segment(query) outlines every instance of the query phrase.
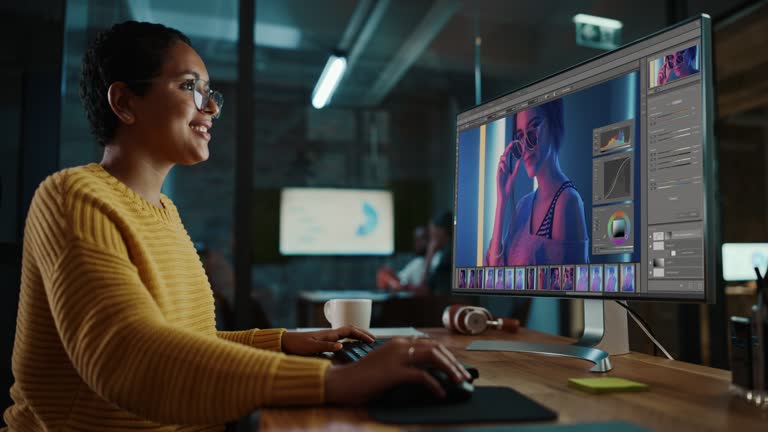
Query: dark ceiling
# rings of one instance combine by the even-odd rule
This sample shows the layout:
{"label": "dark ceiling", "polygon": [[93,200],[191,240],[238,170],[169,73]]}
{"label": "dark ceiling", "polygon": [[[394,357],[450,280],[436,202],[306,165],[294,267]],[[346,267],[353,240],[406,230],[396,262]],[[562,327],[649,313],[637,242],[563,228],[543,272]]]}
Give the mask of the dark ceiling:
{"label": "dark ceiling", "polygon": [[[256,1],[255,73],[257,85],[310,94],[331,50],[340,50],[348,54],[350,66],[333,101],[338,106],[375,106],[395,94],[429,93],[454,95],[464,104],[472,102],[474,88],[475,34],[481,37],[480,57],[484,100],[599,54],[601,50],[576,46],[572,17],[579,12],[623,21],[622,42],[628,42],[664,28],[668,22],[669,0],[622,1],[598,0],[559,1],[555,0],[279,0]],[[235,80],[237,64],[237,1],[169,0],[123,0],[116,8],[114,2],[106,0],[72,0],[67,2],[68,38],[83,43],[90,29],[107,26],[115,21],[130,18],[163,23],[187,33],[206,62],[214,81]],[[715,17],[745,2],[741,1],[689,0],[682,5],[688,16],[705,11]],[[78,75],[79,57],[66,61],[74,77]],[[69,50],[73,56],[79,56],[78,50]]]}

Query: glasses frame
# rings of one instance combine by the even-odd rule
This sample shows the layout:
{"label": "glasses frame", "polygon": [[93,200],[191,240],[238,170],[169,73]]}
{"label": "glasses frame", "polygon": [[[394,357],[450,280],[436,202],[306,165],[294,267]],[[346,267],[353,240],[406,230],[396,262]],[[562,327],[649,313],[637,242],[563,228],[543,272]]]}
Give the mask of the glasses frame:
{"label": "glasses frame", "polygon": [[[178,82],[184,85],[192,84],[192,88],[184,87],[187,90],[191,92],[193,101],[197,110],[202,113],[212,100],[217,108],[216,113],[212,115],[212,119],[218,119],[221,115],[223,104],[223,97],[222,93],[210,88],[210,81],[204,80],[200,78],[176,79],[155,78],[154,79],[136,80],[129,80],[126,82],[135,83],[152,83],[162,81]],[[202,92],[198,87],[198,82],[202,82],[204,85]]]}
{"label": "glasses frame", "polygon": [[684,51],[678,51],[673,54],[669,54],[665,56],[665,62],[667,67],[671,68],[679,64],[684,63],[685,59],[685,55]]}
{"label": "glasses frame", "polygon": [[536,125],[526,129],[521,138],[516,138],[510,141],[512,147],[510,152],[515,159],[521,159],[523,155],[523,145],[522,141],[525,141],[525,146],[529,151],[535,149],[538,145],[538,140],[544,121],[541,121]]}

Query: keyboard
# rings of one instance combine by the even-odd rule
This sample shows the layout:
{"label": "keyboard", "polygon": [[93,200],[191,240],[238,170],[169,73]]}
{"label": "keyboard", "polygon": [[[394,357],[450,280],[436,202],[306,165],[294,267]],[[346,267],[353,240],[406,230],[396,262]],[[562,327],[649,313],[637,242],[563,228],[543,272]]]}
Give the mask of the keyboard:
{"label": "keyboard", "polygon": [[359,361],[370,352],[377,348],[386,342],[386,340],[375,340],[374,342],[368,343],[360,341],[344,342],[341,350],[335,353],[334,357],[346,363]]}
{"label": "keyboard", "polygon": [[[358,361],[377,348],[388,341],[385,339],[378,339],[370,343],[358,341],[343,342],[341,350],[334,353],[333,357],[345,363],[349,363]],[[479,371],[474,367],[463,364],[464,368],[469,372],[473,380],[479,377]]]}

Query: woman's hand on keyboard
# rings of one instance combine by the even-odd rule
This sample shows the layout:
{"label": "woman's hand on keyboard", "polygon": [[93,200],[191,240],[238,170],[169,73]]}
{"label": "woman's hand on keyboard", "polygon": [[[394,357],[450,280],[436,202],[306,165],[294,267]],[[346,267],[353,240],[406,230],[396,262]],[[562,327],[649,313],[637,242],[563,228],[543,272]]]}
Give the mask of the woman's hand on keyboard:
{"label": "woman's hand on keyboard", "polygon": [[322,352],[333,352],[338,351],[342,348],[342,344],[338,341],[345,338],[350,338],[360,340],[366,342],[373,342],[376,338],[367,331],[351,326],[345,326],[335,329],[301,332],[285,332],[282,337],[281,343],[283,352],[288,354],[301,355],[310,355]]}
{"label": "woman's hand on keyboard", "polygon": [[326,403],[341,405],[356,405],[364,403],[380,393],[400,383],[421,383],[439,396],[444,396],[444,391],[438,381],[426,371],[426,367],[441,369],[457,383],[472,377],[446,347],[432,339],[413,339],[395,338],[371,352],[359,361],[347,365],[331,367],[326,373],[325,384]]}

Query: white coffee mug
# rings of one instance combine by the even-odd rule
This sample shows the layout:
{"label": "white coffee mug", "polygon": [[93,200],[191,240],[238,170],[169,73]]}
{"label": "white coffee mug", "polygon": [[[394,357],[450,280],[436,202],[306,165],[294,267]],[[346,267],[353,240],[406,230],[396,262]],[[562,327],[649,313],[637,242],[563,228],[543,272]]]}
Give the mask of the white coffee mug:
{"label": "white coffee mug", "polygon": [[372,299],[334,299],[327,301],[324,305],[324,315],[333,328],[338,328],[346,325],[350,325],[358,328],[368,330],[370,327],[372,304]]}

